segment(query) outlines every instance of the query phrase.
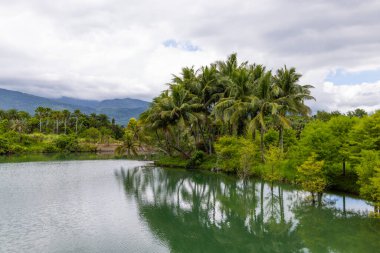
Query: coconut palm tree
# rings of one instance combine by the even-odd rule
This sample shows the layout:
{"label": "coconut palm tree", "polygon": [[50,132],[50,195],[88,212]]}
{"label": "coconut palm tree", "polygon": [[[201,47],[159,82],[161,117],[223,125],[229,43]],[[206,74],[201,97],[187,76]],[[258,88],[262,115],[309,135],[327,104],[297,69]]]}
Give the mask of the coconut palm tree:
{"label": "coconut palm tree", "polygon": [[278,114],[279,122],[278,120],[279,140],[279,146],[282,151],[283,149],[283,132],[284,128],[289,127],[291,122],[285,117],[289,114],[293,114],[307,116],[310,112],[310,108],[304,104],[305,99],[306,100],[316,99],[310,95],[310,89],[314,87],[310,85],[300,85],[299,81],[302,75],[296,72],[296,69],[293,67],[289,69],[285,66],[282,68],[277,70],[277,72],[273,79],[274,85],[276,87],[277,93],[276,95],[277,101],[281,106]]}
{"label": "coconut palm tree", "polygon": [[267,71],[257,80],[257,84],[254,92],[255,95],[253,99],[256,111],[254,116],[251,120],[248,127],[254,133],[258,128],[260,131],[260,143],[261,159],[264,163],[265,159],[264,135],[266,128],[266,117],[269,116],[277,115],[280,106],[277,102],[274,96],[275,92],[273,89],[273,80],[271,71]]}
{"label": "coconut palm tree", "polygon": [[123,137],[123,142],[121,146],[119,146],[115,149],[115,153],[119,154],[120,155],[127,153],[129,155],[131,155],[133,153],[135,155],[137,155],[137,149],[139,145],[139,144],[136,140],[132,131],[128,130],[126,130]]}
{"label": "coconut palm tree", "polygon": [[39,127],[41,134],[42,132],[42,121],[44,117],[45,109],[45,108],[40,106],[36,108],[35,111],[35,115],[39,120]]}
{"label": "coconut palm tree", "polygon": [[75,133],[78,134],[78,126],[79,120],[82,115],[81,111],[78,109],[76,109],[72,115],[75,119]]}
{"label": "coconut palm tree", "polygon": [[58,134],[59,121],[60,117],[59,115],[59,111],[52,111],[51,113],[51,117],[54,122],[55,120],[56,125],[55,123],[55,130],[54,132]]}
{"label": "coconut palm tree", "polygon": [[65,109],[65,110],[62,111],[62,115],[64,126],[64,133],[67,134],[67,121],[69,120],[71,113],[71,112]]}

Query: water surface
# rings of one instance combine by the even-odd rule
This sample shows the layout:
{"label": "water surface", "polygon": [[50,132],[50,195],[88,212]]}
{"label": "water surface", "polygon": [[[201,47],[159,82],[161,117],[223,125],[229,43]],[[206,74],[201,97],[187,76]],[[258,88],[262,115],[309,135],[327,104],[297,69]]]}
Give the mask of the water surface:
{"label": "water surface", "polygon": [[380,247],[380,220],[368,218],[368,212],[372,211],[372,207],[362,200],[346,196],[326,194],[322,202],[313,206],[307,199],[307,194],[289,185],[270,185],[258,180],[240,180],[229,176],[172,169],[164,169],[146,166],[146,162],[119,160],[96,160],[92,161],[65,161],[0,164],[0,252],[377,252]]}

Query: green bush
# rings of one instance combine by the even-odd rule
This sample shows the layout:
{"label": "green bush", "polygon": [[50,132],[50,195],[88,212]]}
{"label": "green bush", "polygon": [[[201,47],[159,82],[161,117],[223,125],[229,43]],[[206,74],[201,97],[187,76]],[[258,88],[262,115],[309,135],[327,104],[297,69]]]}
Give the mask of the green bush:
{"label": "green bush", "polygon": [[57,148],[61,151],[70,152],[79,152],[80,150],[80,146],[78,140],[74,136],[66,135],[61,135],[63,136],[59,136],[55,141],[55,144]]}
{"label": "green bush", "polygon": [[0,154],[5,154],[9,153],[9,143],[7,139],[1,136],[0,139]]}
{"label": "green bush", "polygon": [[188,161],[186,165],[186,169],[195,169],[199,167],[202,163],[204,161],[205,155],[203,151],[199,151],[199,150],[195,152],[194,153],[190,159]]}
{"label": "green bush", "polygon": [[93,127],[87,129],[82,133],[82,137],[86,139],[86,141],[88,141],[94,143],[98,142],[99,141],[101,136],[101,132],[97,129]]}
{"label": "green bush", "polygon": [[254,144],[250,140],[240,137],[226,136],[222,136],[215,144],[215,149],[217,156],[217,164],[218,168],[226,172],[234,172],[240,175],[245,176],[253,173],[253,166],[256,160],[256,149]]}

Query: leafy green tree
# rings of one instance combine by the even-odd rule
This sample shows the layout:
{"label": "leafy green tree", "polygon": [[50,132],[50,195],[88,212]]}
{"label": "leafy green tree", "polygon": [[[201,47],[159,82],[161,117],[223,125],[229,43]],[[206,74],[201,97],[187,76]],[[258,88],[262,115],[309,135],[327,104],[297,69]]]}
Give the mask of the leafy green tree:
{"label": "leafy green tree", "polygon": [[298,181],[304,190],[309,191],[312,196],[312,202],[315,203],[315,194],[321,194],[325,189],[327,184],[327,180],[323,170],[324,161],[317,161],[316,154],[313,153],[302,165],[297,168],[298,176]]}
{"label": "leafy green tree", "polygon": [[372,150],[370,151],[362,151],[361,162],[356,168],[359,178],[358,183],[360,186],[360,192],[361,196],[372,201],[375,205],[375,210],[377,214],[380,214],[380,208],[379,210],[380,204],[380,153]]}
{"label": "leafy green tree", "polygon": [[281,174],[279,170],[281,163],[284,159],[284,154],[281,148],[274,146],[270,146],[265,155],[266,162],[265,171],[263,177],[265,179],[271,182],[277,181],[281,179]]}
{"label": "leafy green tree", "polygon": [[99,130],[93,127],[92,127],[88,129],[87,128],[84,132],[83,130],[82,136],[91,142],[94,143],[98,142],[101,136],[101,134]]}

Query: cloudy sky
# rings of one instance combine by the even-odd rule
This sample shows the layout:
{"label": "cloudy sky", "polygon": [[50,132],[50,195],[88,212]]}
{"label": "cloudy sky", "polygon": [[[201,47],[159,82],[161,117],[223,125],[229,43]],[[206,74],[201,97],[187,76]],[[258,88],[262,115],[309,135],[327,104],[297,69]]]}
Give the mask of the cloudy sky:
{"label": "cloudy sky", "polygon": [[170,81],[172,73],[178,73],[182,66],[198,66],[225,58],[230,53],[237,52],[240,59],[263,64],[274,70],[284,65],[296,67],[303,75],[302,81],[315,86],[313,93],[319,103],[310,105],[315,109],[336,110],[346,111],[358,107],[372,111],[380,108],[380,0],[243,0],[193,1],[173,0],[162,1],[148,0],[72,0],[59,1],[42,0],[0,0],[0,87],[50,97],[67,96],[92,99],[132,97],[149,100],[166,87],[165,83]]}

